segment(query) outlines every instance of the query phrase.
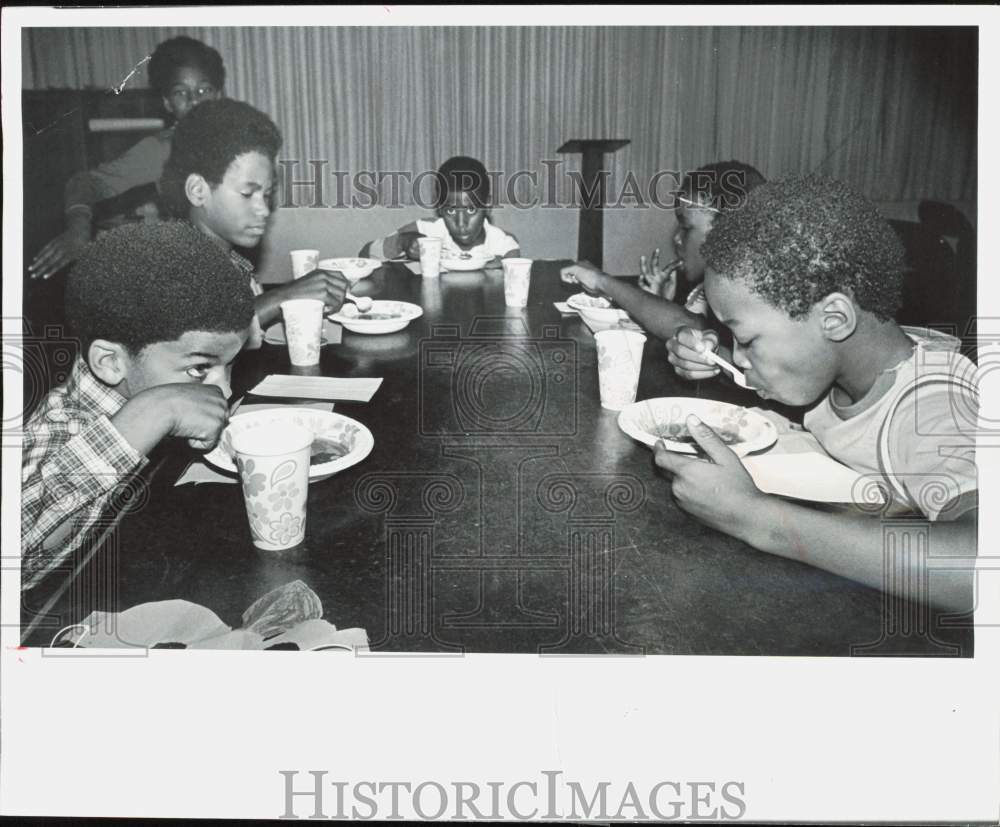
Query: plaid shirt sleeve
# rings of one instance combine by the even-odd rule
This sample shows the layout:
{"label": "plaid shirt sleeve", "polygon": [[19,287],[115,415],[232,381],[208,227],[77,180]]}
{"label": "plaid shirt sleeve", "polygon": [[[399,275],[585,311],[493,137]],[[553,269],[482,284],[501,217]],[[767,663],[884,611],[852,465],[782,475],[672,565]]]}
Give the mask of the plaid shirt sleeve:
{"label": "plaid shirt sleeve", "polygon": [[81,546],[88,532],[100,518],[115,489],[148,461],[132,447],[104,414],[85,424],[73,419],[42,417],[30,424],[25,435],[22,469],[22,589],[31,588]]}

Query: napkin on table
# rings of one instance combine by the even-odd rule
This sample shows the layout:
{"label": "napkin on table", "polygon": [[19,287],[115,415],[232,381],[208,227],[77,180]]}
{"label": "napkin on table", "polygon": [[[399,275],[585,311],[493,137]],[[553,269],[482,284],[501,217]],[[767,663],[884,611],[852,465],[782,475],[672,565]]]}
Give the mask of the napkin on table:
{"label": "napkin on table", "polygon": [[253,395],[277,397],[369,402],[382,383],[383,378],[340,378],[316,376],[298,376],[274,374],[267,377],[249,392]]}
{"label": "napkin on table", "polygon": [[745,457],[741,460],[758,488],[766,493],[815,502],[853,503],[864,489],[866,497],[882,498],[874,488],[865,485],[861,474],[829,456],[812,434],[775,412],[752,407],[751,409],[771,420],[778,430],[778,441],[766,452]]}

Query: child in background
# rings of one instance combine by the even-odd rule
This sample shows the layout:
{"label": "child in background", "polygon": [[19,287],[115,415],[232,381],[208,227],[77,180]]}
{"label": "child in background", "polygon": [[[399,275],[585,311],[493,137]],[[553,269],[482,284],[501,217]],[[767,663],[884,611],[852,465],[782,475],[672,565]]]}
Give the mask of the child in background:
{"label": "child in background", "polygon": [[[76,174],[67,183],[65,193],[66,230],[42,249],[29,267],[32,278],[48,278],[73,261],[91,240],[94,207],[98,203],[145,185],[154,185],[159,179],[170,152],[173,125],[156,134],[142,139],[121,156],[94,169]],[[226,74],[222,59],[216,50],[196,40],[181,36],[160,43],[148,61],[149,85],[159,94],[168,117],[180,121],[201,101],[218,99],[222,95]]]}
{"label": "child in background", "polygon": [[[583,262],[563,268],[561,275],[564,281],[581,284],[585,289],[607,295],[630,314],[647,331],[664,340],[670,339],[681,326],[704,327],[708,310],[702,287],[705,269],[701,248],[716,218],[722,213],[741,208],[749,192],[764,182],[764,178],[754,167],[735,161],[705,165],[684,177],[677,198],[679,204],[675,211],[677,226],[672,245],[679,262],[665,269],[658,267],[659,249],[655,252],[648,270],[643,256],[640,262],[642,273],[639,288]],[[677,277],[681,272],[691,289],[684,306],[673,301],[678,289]]]}
{"label": "child in background", "polygon": [[200,450],[213,447],[227,421],[230,366],[246,340],[253,318],[253,297],[223,251],[188,223],[131,224],[108,232],[89,247],[69,276],[66,291],[66,316],[71,329],[80,340],[81,351],[66,382],[52,391],[26,424],[22,457],[22,589],[31,588],[76,550],[109,505],[117,486],[144,467],[147,453],[166,437],[181,437]]}
{"label": "child in background", "polygon": [[[269,117],[247,104],[227,99],[203,103],[177,127],[172,149],[160,186],[166,208],[173,217],[187,219],[228,253],[233,263],[245,276],[255,297],[256,318],[263,328],[280,319],[280,302],[293,299],[318,299],[323,301],[327,312],[340,310],[348,287],[347,279],[338,272],[316,270],[283,286],[264,292],[253,273],[253,265],[235,247],[252,248],[258,245],[266,232],[273,194],[275,160],[282,142],[281,134]],[[255,335],[251,346],[259,345],[259,337]]]}
{"label": "child in background", "polygon": [[[705,293],[712,310],[734,336],[733,360],[762,398],[798,405],[820,403],[806,414],[804,424],[831,456],[860,473],[883,480],[895,507],[917,512],[931,522],[928,542],[935,556],[976,556],[977,479],[974,452],[978,402],[974,365],[949,345],[902,330],[892,319],[899,306],[904,265],[901,243],[871,204],[839,182],[816,179],[795,179],[759,187],[750,195],[744,209],[719,216],[702,251],[706,262]],[[803,561],[879,589],[900,590],[920,577],[915,554],[906,573],[886,583],[883,526],[878,519],[816,510],[759,492],[733,451],[692,417],[688,427],[712,462],[700,461],[656,447],[655,464],[673,474],[672,491],[680,506],[708,524],[766,552]],[[931,600],[956,612],[970,609],[972,571],[957,568],[930,577]],[[704,370],[703,349],[715,346],[699,331],[683,330],[672,344],[671,359],[683,376],[689,363]]]}
{"label": "child in background", "polygon": [[466,252],[485,255],[491,259],[489,266],[497,267],[499,259],[520,256],[519,244],[515,238],[489,222],[491,199],[490,181],[485,166],[475,158],[456,156],[443,163],[434,178],[434,201],[437,218],[433,220],[418,220],[401,228],[393,235],[370,242],[362,249],[361,256],[389,259],[405,256],[412,260],[419,259],[417,240],[422,237],[442,238],[442,255],[447,258]]}

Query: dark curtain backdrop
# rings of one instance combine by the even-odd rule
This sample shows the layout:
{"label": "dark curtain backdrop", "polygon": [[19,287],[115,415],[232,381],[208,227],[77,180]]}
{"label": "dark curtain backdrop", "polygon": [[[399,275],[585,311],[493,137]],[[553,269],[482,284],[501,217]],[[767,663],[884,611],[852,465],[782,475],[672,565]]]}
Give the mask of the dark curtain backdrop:
{"label": "dark curtain backdrop", "polygon": [[[630,171],[641,185],[660,170],[687,170],[709,161],[736,158],[753,164],[769,177],[818,171],[845,179],[879,202],[926,198],[973,201],[976,196],[977,35],[975,28],[651,28],[326,28],[143,28],[31,29],[24,33],[24,89],[117,87],[160,40],[182,33],[202,40],[221,51],[228,70],[227,93],[269,112],[285,135],[284,159],[328,160],[327,170],[430,171],[451,154],[471,154],[508,175],[518,170],[542,172],[541,159],[558,159],[555,149],[569,138],[631,138],[632,144],[613,157],[613,180],[621,184]],[[147,84],[144,65],[129,81],[129,88]],[[570,182],[560,174],[557,197],[567,198]],[[580,168],[572,156],[561,171]],[[524,182],[519,197],[537,190]]]}

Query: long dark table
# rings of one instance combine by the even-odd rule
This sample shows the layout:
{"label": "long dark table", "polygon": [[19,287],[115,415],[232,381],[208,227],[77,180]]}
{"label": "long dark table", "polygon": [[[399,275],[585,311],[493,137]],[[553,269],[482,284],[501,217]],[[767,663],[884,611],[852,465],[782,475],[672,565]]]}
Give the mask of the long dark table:
{"label": "long dark table", "polygon": [[[260,552],[252,546],[239,485],[173,485],[191,456],[179,446],[162,458],[135,509],[123,517],[99,550],[39,616],[45,590],[27,596],[22,614],[27,644],[46,645],[55,631],[97,609],[115,612],[142,602],[181,598],[206,606],[231,626],[239,626],[242,612],[262,594],[289,581],[302,580],[322,599],[326,619],[341,627],[364,627],[375,651],[595,653],[636,654],[972,656],[972,626],[797,562],[761,553],[688,517],[671,500],[668,481],[654,471],[651,452],[619,432],[616,414],[600,408],[594,338],[580,318],[560,315],[552,304],[575,291],[558,280],[559,261],[533,265],[529,306],[523,310],[505,308],[502,274],[450,273],[426,281],[399,264],[387,265],[356,286],[355,293],[417,302],[425,314],[400,333],[371,337],[344,331],[342,343],[322,349],[322,375],[385,377],[380,389],[368,404],[337,403],[335,410],[363,422],[375,435],[374,451],[360,464],[309,488],[306,542],[284,554]],[[754,405],[760,401],[722,379],[693,384],[677,378],[666,360],[662,341],[648,337],[638,396],[703,396]],[[242,355],[234,372],[234,390],[245,391],[269,373],[289,373],[286,349],[267,345]]]}

